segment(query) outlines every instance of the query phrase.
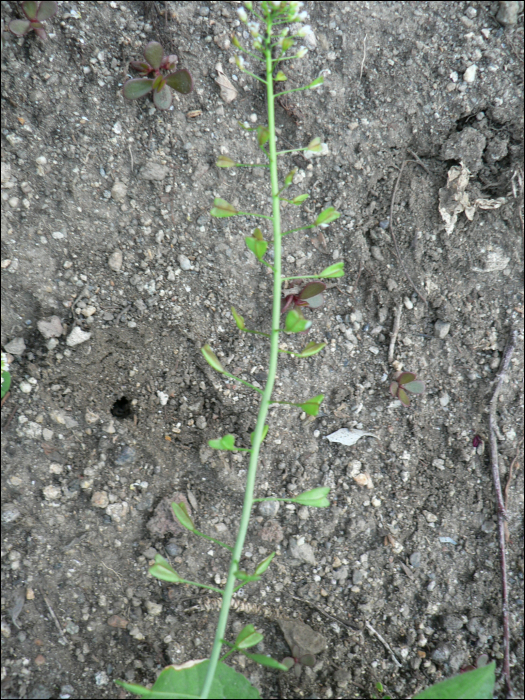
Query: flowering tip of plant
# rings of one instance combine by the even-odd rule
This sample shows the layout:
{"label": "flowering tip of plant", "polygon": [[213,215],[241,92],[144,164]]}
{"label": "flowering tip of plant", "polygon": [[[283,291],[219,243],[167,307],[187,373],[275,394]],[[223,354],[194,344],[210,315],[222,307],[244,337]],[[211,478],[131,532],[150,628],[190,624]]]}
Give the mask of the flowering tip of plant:
{"label": "flowering tip of plant", "polygon": [[276,75],[274,78],[275,81],[278,81],[283,82],[287,80],[287,77],[281,69]]}
{"label": "flowering tip of plant", "polygon": [[27,0],[21,3],[22,10],[27,19],[15,19],[10,22],[8,27],[11,32],[17,36],[25,36],[30,30],[34,30],[37,35],[43,40],[47,40],[47,35],[41,22],[51,18],[57,12],[57,2],[52,1],[34,2]]}
{"label": "flowering tip of plant", "polygon": [[208,344],[207,344],[200,349],[205,359],[211,367],[220,373],[224,373],[224,369],[216,356],[213,352]]}

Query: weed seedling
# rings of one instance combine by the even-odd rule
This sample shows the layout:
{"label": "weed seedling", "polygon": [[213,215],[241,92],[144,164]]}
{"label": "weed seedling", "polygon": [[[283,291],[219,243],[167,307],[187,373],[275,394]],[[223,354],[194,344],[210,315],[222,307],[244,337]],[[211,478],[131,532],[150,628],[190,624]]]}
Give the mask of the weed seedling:
{"label": "weed seedling", "polygon": [[137,99],[153,91],[153,102],[158,109],[167,110],[172,104],[172,89],[185,95],[193,90],[192,76],[186,68],[164,75],[161,71],[172,71],[177,63],[177,56],[173,55],[164,56],[164,51],[160,43],[153,41],[147,44],[144,51],[145,61],[131,61],[129,66],[140,72],[143,77],[129,80],[123,85],[122,92],[123,96],[129,100]]}
{"label": "weed seedling", "polygon": [[302,654],[299,646],[295,645],[292,648],[292,657],[287,657],[282,660],[282,664],[288,668],[288,670],[293,669],[292,673],[298,678],[300,677],[303,666],[313,667],[315,664],[315,656],[311,654]]}
{"label": "weed seedling", "polygon": [[399,372],[394,375],[394,380],[390,385],[389,389],[391,394],[407,407],[410,405],[410,399],[409,394],[421,394],[426,390],[423,382],[416,379],[416,374],[409,372]]}
{"label": "weed seedling", "polygon": [[26,19],[13,19],[9,24],[9,30],[17,36],[23,36],[27,34],[32,30],[43,40],[48,39],[42,22],[49,19],[54,16],[57,11],[57,2],[51,1],[34,2],[27,0],[21,3],[21,7]]}
{"label": "weed seedling", "polygon": [[11,376],[9,370],[9,365],[6,353],[1,352],[1,398],[3,399],[9,390],[11,382]]}

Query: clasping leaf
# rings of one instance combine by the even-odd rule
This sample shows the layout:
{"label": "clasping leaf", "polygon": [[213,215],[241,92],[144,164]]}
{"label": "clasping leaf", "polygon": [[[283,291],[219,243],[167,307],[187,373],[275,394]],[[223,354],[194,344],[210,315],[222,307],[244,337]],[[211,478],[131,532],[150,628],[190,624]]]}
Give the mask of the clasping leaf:
{"label": "clasping leaf", "polygon": [[259,240],[253,237],[245,237],[245,241],[248,248],[256,257],[260,261],[264,256],[268,247],[268,243],[263,240]]}
{"label": "clasping leaf", "polygon": [[222,218],[233,216],[238,214],[238,210],[229,203],[221,198],[215,198],[210,214],[215,217]]}
{"label": "clasping leaf", "polygon": [[149,571],[152,575],[161,580],[173,583],[180,583],[184,581],[171,566],[168,561],[158,554],[155,557],[155,564],[150,567]]}
{"label": "clasping leaf", "polygon": [[322,350],[327,344],[323,342],[321,343],[309,342],[301,352],[295,356],[303,358],[312,356],[316,354]]}
{"label": "clasping leaf", "polygon": [[210,366],[218,372],[220,373],[224,373],[224,369],[216,356],[213,352],[207,343],[201,350],[204,357]]}
{"label": "clasping leaf", "polygon": [[227,156],[223,155],[222,155],[220,156],[219,156],[216,162],[216,166],[219,167],[224,168],[228,168],[235,167],[237,163]]}
{"label": "clasping leaf", "polygon": [[234,435],[228,434],[221,438],[207,441],[209,446],[214,449],[229,451],[235,450],[235,439]]}
{"label": "clasping leaf", "polygon": [[312,325],[312,321],[305,318],[301,311],[295,309],[291,309],[288,313],[286,317],[285,324],[285,332],[290,333],[296,333],[303,332],[309,329]]}
{"label": "clasping leaf", "polygon": [[245,328],[244,318],[237,313],[233,306],[231,308],[232,314],[236,323],[237,327],[241,330],[244,330]]}
{"label": "clasping leaf", "polygon": [[301,404],[297,404],[303,411],[309,415],[314,416],[318,415],[320,405],[324,398],[323,394],[314,397]]}
{"label": "clasping leaf", "polygon": [[338,262],[326,268],[321,272],[319,276],[325,278],[336,278],[344,276],[344,262]]}
{"label": "clasping leaf", "polygon": [[330,487],[319,487],[300,494],[293,498],[293,502],[308,506],[317,507],[325,507],[329,506],[329,502],[326,497],[330,490]]}
{"label": "clasping leaf", "polygon": [[315,225],[327,224],[332,222],[340,217],[340,213],[336,211],[334,207],[329,207],[321,212],[318,216],[315,222]]}

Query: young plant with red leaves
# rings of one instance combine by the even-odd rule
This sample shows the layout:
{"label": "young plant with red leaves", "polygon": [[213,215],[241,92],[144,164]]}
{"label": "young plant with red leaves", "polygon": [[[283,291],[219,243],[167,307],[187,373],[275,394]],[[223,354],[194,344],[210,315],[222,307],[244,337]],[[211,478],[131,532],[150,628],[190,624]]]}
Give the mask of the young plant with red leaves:
{"label": "young plant with red leaves", "polygon": [[27,0],[21,3],[21,7],[26,19],[14,19],[9,24],[9,30],[17,36],[24,36],[32,30],[43,40],[47,40],[47,35],[44,29],[42,22],[54,16],[57,11],[57,2],[51,1],[34,2]]}
{"label": "young plant with red leaves", "polygon": [[399,399],[407,408],[410,404],[409,394],[421,394],[426,390],[423,382],[416,379],[416,374],[409,372],[397,372],[394,376],[394,380],[390,385],[389,391],[394,397]]}
{"label": "young plant with red leaves", "polygon": [[298,294],[289,294],[284,297],[281,313],[283,313],[288,310],[291,306],[296,307],[296,306],[303,307],[318,308],[322,304],[324,300],[322,292],[326,289],[326,285],[321,282],[312,282],[305,285],[305,286]]}
{"label": "young plant with red leaves", "polygon": [[315,656],[311,654],[302,654],[299,646],[295,644],[292,648],[292,657],[285,657],[282,661],[283,665],[287,666],[288,670],[293,669],[293,674],[298,678],[300,677],[303,666],[313,667],[315,664]]}
{"label": "young plant with red leaves", "polygon": [[123,86],[122,91],[123,96],[129,100],[137,99],[153,91],[153,102],[158,109],[167,110],[171,106],[172,100],[171,89],[183,94],[187,94],[193,90],[193,78],[186,68],[164,75],[161,71],[172,71],[177,62],[177,56],[173,55],[164,56],[164,51],[160,43],[153,41],[148,43],[144,51],[145,61],[131,61],[129,66],[140,72],[142,76],[152,76],[128,80]]}

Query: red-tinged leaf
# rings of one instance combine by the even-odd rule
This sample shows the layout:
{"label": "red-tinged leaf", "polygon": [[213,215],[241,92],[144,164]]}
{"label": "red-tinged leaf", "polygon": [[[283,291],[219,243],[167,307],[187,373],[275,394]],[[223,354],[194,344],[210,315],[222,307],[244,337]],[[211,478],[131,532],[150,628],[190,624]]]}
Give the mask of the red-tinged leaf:
{"label": "red-tinged leaf", "polygon": [[178,60],[178,59],[176,55],[169,55],[164,57],[161,63],[161,69],[166,70],[171,70],[176,64]]}
{"label": "red-tinged leaf", "polygon": [[177,71],[166,76],[166,82],[171,88],[182,94],[189,94],[193,89],[193,80],[189,71],[185,68]]}
{"label": "red-tinged leaf", "polygon": [[8,27],[11,32],[17,36],[23,36],[29,32],[31,28],[31,22],[28,20],[19,19],[15,19],[10,22]]}
{"label": "red-tinged leaf", "polygon": [[155,105],[158,109],[164,110],[168,110],[171,105],[172,101],[172,94],[170,88],[164,83],[160,89],[154,91],[153,96],[153,101]]}
{"label": "red-tinged leaf", "polygon": [[316,396],[299,405],[300,408],[309,415],[316,416],[318,415],[320,405],[324,398],[323,394]]}
{"label": "red-tinged leaf", "polygon": [[22,9],[24,13],[28,19],[32,20],[36,19],[37,11],[38,7],[38,3],[30,0],[27,0],[21,3]]}
{"label": "red-tinged leaf", "polygon": [[416,375],[414,373],[408,372],[403,372],[396,376],[396,381],[401,385],[414,381],[416,379]]}
{"label": "red-tinged leaf", "polygon": [[153,80],[146,78],[129,79],[123,86],[122,93],[125,98],[130,100],[137,99],[145,95],[151,91],[153,86]]}
{"label": "red-tinged leaf", "polygon": [[43,40],[44,42],[47,38],[47,35],[43,27],[40,23],[33,22],[31,26],[39,38]]}
{"label": "red-tinged leaf", "polygon": [[211,215],[215,217],[222,218],[233,216],[239,212],[231,204],[221,198],[214,198],[214,205],[210,212]]}
{"label": "red-tinged leaf", "polygon": [[398,399],[406,406],[408,407],[410,404],[410,400],[407,394],[404,389],[400,387],[398,390],[397,395]]}
{"label": "red-tinged leaf", "polygon": [[312,321],[305,319],[301,311],[295,310],[297,309],[293,309],[287,313],[285,324],[285,332],[292,333],[297,333],[305,331],[309,329],[312,325]]}
{"label": "red-tinged leaf", "polygon": [[160,91],[165,84],[166,84],[164,79],[162,75],[157,75],[153,80],[153,90]]}
{"label": "red-tinged leaf", "polygon": [[38,9],[36,13],[36,19],[40,21],[44,21],[54,16],[57,11],[57,2],[51,1],[42,1],[39,5]]}
{"label": "red-tinged leaf", "polygon": [[308,300],[322,293],[326,289],[326,285],[321,282],[311,282],[306,285],[303,289],[298,296],[302,300]]}
{"label": "red-tinged leaf", "polygon": [[281,313],[283,313],[288,310],[293,303],[294,301],[294,296],[293,294],[289,294],[283,299]]}
{"label": "red-tinged leaf", "polygon": [[143,61],[131,61],[129,65],[130,65],[130,67],[144,74],[146,74],[152,71],[153,70],[151,66],[147,63]]}
{"label": "red-tinged leaf", "polygon": [[399,387],[398,383],[395,381],[390,384],[389,390],[392,396],[397,398],[397,392],[399,388]]}
{"label": "red-tinged leaf", "polygon": [[422,381],[416,380],[418,381],[413,381],[403,385],[404,390],[409,392],[413,394],[419,394],[425,392],[425,387]]}
{"label": "red-tinged leaf", "polygon": [[147,44],[144,51],[144,56],[147,62],[155,69],[159,69],[164,56],[164,52],[162,47],[160,43],[153,41]]}

